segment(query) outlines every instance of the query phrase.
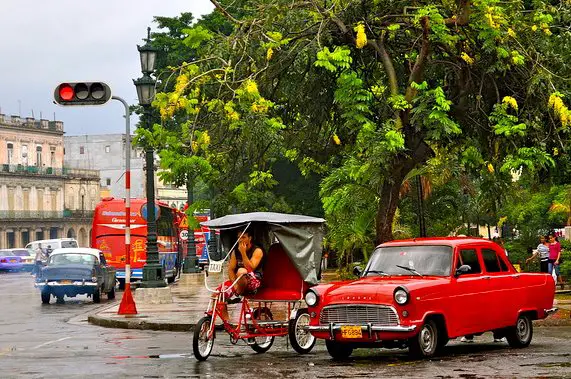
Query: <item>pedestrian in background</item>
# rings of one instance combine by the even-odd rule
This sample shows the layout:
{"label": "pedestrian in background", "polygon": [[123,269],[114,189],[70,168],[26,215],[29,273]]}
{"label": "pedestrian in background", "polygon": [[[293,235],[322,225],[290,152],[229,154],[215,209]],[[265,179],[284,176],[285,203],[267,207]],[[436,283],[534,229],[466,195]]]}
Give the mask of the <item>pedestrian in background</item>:
{"label": "pedestrian in background", "polygon": [[536,249],[533,251],[533,255],[526,260],[526,264],[535,259],[539,259],[540,263],[540,272],[548,273],[548,264],[550,251],[549,248],[550,245],[545,236],[540,236],[540,242]]}
{"label": "pedestrian in background", "polygon": [[554,270],[554,266],[560,264],[561,246],[559,242],[558,242],[554,234],[549,234],[549,249],[548,270],[548,274],[552,274]]}

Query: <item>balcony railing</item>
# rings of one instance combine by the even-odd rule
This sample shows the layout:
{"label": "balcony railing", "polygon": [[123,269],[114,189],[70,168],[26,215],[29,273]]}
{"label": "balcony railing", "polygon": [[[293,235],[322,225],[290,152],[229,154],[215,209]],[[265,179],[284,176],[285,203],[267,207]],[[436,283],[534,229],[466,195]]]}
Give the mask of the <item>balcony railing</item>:
{"label": "balcony railing", "polygon": [[94,211],[92,210],[69,210],[67,209],[63,211],[26,211],[22,210],[18,211],[12,211],[0,210],[0,219],[22,220],[39,219],[50,219],[73,218],[81,218],[85,219],[93,217]]}
{"label": "balcony railing", "polygon": [[12,211],[0,210],[0,219],[13,219],[17,220],[26,219],[54,219],[63,218],[65,212],[61,211],[26,211],[22,210],[18,211]]}
{"label": "balcony railing", "polygon": [[47,167],[29,166],[18,164],[2,164],[0,167],[0,172],[7,173],[11,173],[25,175],[42,175],[65,176],[87,178],[99,178],[100,174],[99,170],[80,169],[72,168],[61,168]]}

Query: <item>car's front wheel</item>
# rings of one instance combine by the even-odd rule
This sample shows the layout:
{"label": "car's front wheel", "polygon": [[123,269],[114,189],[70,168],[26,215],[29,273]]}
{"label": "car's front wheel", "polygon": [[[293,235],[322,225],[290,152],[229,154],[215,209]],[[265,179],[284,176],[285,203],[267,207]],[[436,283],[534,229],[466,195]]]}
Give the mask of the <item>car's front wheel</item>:
{"label": "car's front wheel", "polygon": [[511,347],[518,348],[528,347],[531,342],[533,334],[533,327],[531,319],[528,315],[523,314],[518,317],[515,326],[508,328],[506,332],[506,336],[508,343]]}
{"label": "car's front wheel", "polygon": [[305,354],[310,352],[316,343],[316,338],[308,331],[303,328],[309,325],[310,316],[306,307],[298,310],[295,318],[289,321],[289,340],[294,350],[300,354]]}
{"label": "car's front wheel", "polygon": [[50,292],[46,291],[42,291],[41,294],[41,299],[43,304],[49,304],[51,296]]}
{"label": "car's front wheel", "polygon": [[419,332],[416,336],[409,339],[409,352],[413,357],[420,358],[432,357],[436,352],[439,345],[438,340],[438,328],[433,320],[427,320],[422,326]]}
{"label": "car's front wheel", "polygon": [[353,347],[348,344],[336,342],[337,341],[325,340],[327,350],[331,357],[335,360],[342,360],[347,358],[351,355],[353,351]]}
{"label": "car's front wheel", "polygon": [[96,288],[93,294],[93,299],[94,303],[100,303],[101,299],[101,295],[100,288]]}

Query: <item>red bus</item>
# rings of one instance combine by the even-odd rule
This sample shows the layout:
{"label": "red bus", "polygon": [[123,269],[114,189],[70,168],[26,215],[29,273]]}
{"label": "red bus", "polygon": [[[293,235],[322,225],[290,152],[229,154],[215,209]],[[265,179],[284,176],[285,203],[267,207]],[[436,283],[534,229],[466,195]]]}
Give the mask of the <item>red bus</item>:
{"label": "red bus", "polygon": [[[104,253],[107,263],[111,265],[117,269],[117,278],[123,288],[125,281],[125,199],[117,199],[110,197],[102,200],[95,208],[92,226],[91,247],[99,249]],[[167,282],[173,282],[181,269],[182,255],[179,249],[179,230],[178,225],[183,213],[157,200],[156,204],[157,222],[157,244],[159,252],[159,261],[163,265]],[[131,199],[130,231],[131,237],[130,251],[131,255],[131,280],[142,280],[142,269],[146,262],[147,223],[142,214],[147,203],[146,199]]]}

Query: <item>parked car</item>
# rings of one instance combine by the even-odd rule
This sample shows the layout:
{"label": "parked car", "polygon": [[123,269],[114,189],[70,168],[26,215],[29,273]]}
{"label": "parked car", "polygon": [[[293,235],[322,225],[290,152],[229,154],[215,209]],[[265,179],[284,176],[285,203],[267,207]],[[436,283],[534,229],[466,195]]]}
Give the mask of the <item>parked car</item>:
{"label": "parked car", "polygon": [[324,339],[329,353],[335,360],[349,357],[355,348],[365,347],[408,348],[412,356],[431,357],[451,339],[492,331],[495,339],[505,337],[511,347],[526,347],[531,343],[533,333],[532,320],[543,319],[558,309],[553,308],[554,282],[550,275],[542,273],[518,273],[509,261],[503,249],[498,245],[486,239],[454,237],[450,238],[427,238],[389,242],[377,246],[364,271],[357,268],[358,280],[325,284],[313,287],[305,294],[310,320],[308,329],[315,337]]}
{"label": "parked car", "polygon": [[78,243],[76,239],[70,238],[59,238],[55,239],[49,239],[32,241],[26,245],[26,249],[28,249],[35,252],[40,244],[46,250],[49,246],[53,250],[60,248],[78,248]]}
{"label": "parked car", "polygon": [[42,268],[37,276],[35,286],[41,290],[42,303],[48,304],[52,295],[62,302],[65,296],[74,297],[80,294],[87,294],[96,303],[100,302],[102,293],[106,293],[109,300],[115,298],[116,271],[114,267],[107,265],[103,254],[100,250],[91,248],[63,248],[52,251],[46,266]]}
{"label": "parked car", "polygon": [[13,253],[11,249],[0,249],[0,271],[18,271],[23,269],[24,265],[21,257],[17,256]]}
{"label": "parked car", "polygon": [[14,255],[20,257],[23,265],[22,269],[26,271],[32,271],[35,264],[35,254],[29,250],[24,248],[12,248],[14,249],[9,249]]}

